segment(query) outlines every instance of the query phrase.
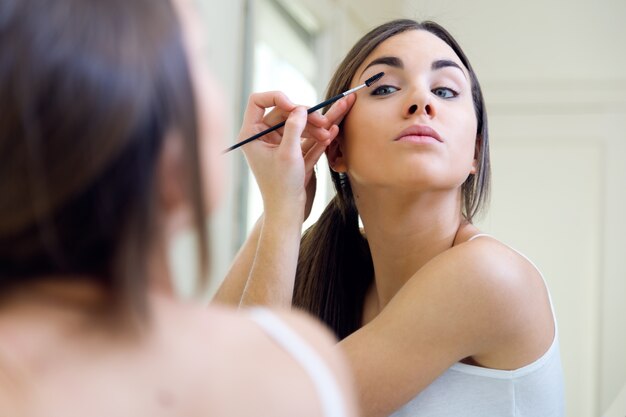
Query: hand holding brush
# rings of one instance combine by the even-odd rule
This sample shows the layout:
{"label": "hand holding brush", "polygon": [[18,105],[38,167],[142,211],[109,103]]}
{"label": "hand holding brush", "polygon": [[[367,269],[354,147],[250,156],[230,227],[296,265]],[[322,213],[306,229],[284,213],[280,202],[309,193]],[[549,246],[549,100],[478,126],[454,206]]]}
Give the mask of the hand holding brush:
{"label": "hand holding brush", "polygon": [[[306,113],[310,114],[318,110],[335,102],[340,99],[349,95],[365,87],[369,87],[383,77],[384,72],[381,72],[371,77],[362,84],[356,87],[346,91],[320,103],[308,109]],[[224,150],[224,154],[233,150],[280,128],[285,126],[285,121],[283,121],[239,142]]]}

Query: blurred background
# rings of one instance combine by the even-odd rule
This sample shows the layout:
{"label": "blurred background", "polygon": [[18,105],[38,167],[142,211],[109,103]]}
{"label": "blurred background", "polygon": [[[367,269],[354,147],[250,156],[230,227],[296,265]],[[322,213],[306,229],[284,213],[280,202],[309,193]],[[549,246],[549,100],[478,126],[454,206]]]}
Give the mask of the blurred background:
{"label": "blurred background", "polygon": [[[493,194],[489,212],[479,226],[530,257],[543,272],[550,288],[557,313],[566,384],[567,413],[569,417],[626,416],[626,165],[626,25],[626,0],[529,0],[522,2],[490,0],[228,0],[196,0],[207,26],[210,64],[222,90],[224,113],[231,115],[223,146],[233,144],[248,96],[252,91],[283,90],[295,102],[311,106],[321,100],[330,75],[353,43],[373,26],[397,17],[434,20],[446,27],[460,43],[478,74],[486,99],[489,117],[493,172]],[[213,218],[213,282],[216,287],[261,210],[260,195],[239,151],[224,156],[228,184],[219,213]],[[182,294],[190,293],[191,239],[183,237],[171,253]],[[310,224],[333,195],[323,160],[318,168],[318,192]]]}

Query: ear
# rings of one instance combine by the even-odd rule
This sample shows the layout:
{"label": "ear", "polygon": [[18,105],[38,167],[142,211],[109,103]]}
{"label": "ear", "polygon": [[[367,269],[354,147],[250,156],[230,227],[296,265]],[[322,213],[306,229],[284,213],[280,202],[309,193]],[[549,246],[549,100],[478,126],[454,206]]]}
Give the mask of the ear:
{"label": "ear", "polygon": [[478,168],[478,159],[475,157],[472,162],[472,165],[470,170],[470,174],[475,175],[477,172]]}
{"label": "ear", "polygon": [[339,173],[342,172],[346,172],[347,168],[341,142],[341,138],[339,136],[329,144],[326,150],[326,155],[328,160],[329,166],[332,170]]}

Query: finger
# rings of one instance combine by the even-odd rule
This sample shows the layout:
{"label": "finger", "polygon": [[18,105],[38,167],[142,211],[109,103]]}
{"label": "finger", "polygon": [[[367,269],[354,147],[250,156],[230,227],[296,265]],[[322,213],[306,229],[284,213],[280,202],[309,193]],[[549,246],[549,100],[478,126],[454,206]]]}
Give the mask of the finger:
{"label": "finger", "polygon": [[326,117],[320,113],[316,111],[309,114],[308,118],[308,122],[314,126],[319,127],[325,127],[328,125],[328,121]]}
{"label": "finger", "polygon": [[310,138],[306,138],[301,141],[301,150],[303,155],[306,155],[309,151],[317,142],[316,140]]}
{"label": "finger", "polygon": [[303,132],[303,136],[307,138],[311,138],[316,140],[319,142],[324,142],[330,139],[330,134],[329,129],[316,127],[309,124],[307,124]]}
{"label": "finger", "polygon": [[254,93],[250,95],[244,116],[243,126],[250,126],[257,123],[262,122],[267,108],[275,107],[283,111],[290,112],[296,107],[287,97],[284,93],[277,91],[269,91],[271,92]]}
{"label": "finger", "polygon": [[319,143],[315,143],[315,145],[309,150],[305,156],[305,172],[312,171],[314,166],[318,161],[321,156],[324,152],[327,146]]}
{"label": "finger", "polygon": [[302,156],[301,147],[301,137],[306,124],[307,116],[305,107],[296,107],[292,113],[289,116],[286,122],[281,143],[279,147],[280,151],[291,155],[292,156]]}
{"label": "finger", "polygon": [[[288,109],[276,107],[264,116],[263,121],[268,127],[275,125],[286,120],[293,108]],[[328,121],[324,116],[316,112],[312,112],[314,113],[308,114],[307,121],[307,126],[320,127],[325,127],[329,125]]]}
{"label": "finger", "polygon": [[[332,122],[331,120],[330,122],[326,115],[318,111],[317,111],[310,114],[308,119],[309,123],[317,127],[324,127],[326,128],[333,123]],[[341,99],[337,101],[341,101],[344,99]]]}
{"label": "finger", "polygon": [[326,113],[325,116],[327,119],[328,123],[327,127],[332,124],[340,124],[343,119],[352,107],[356,99],[356,94],[351,94],[334,103],[331,107]]}
{"label": "finger", "polygon": [[[317,128],[305,127],[301,135],[301,139],[310,139],[319,142],[326,142],[332,139],[332,136],[329,129],[323,129]],[[259,140],[269,143],[275,144],[279,144],[284,133],[284,127],[281,127],[260,137]]]}
{"label": "finger", "polygon": [[280,143],[282,139],[282,132],[273,131],[259,138],[260,141],[270,144],[278,146]]}
{"label": "finger", "polygon": [[[302,144],[303,155],[306,155],[311,148],[315,145],[320,145],[325,148],[336,138],[340,130],[337,125],[333,125],[329,130],[328,128],[328,134],[327,139],[321,140],[314,138],[303,138],[303,146]],[[304,143],[305,139],[307,142],[306,150]]]}
{"label": "finger", "polygon": [[296,106],[294,104],[294,107],[290,109],[286,109],[277,107],[273,108],[270,112],[266,113],[263,118],[262,121],[268,128],[277,124],[285,121]]}
{"label": "finger", "polygon": [[340,130],[339,126],[338,125],[334,125],[328,130],[329,134],[329,139],[327,145],[334,140],[337,136]]}

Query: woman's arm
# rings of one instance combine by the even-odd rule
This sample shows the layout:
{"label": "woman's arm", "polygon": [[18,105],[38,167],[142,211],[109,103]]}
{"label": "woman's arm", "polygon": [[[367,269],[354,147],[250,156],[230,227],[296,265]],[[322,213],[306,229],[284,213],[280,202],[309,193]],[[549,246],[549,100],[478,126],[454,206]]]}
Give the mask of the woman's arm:
{"label": "woman's arm", "polygon": [[[314,166],[328,145],[338,133],[338,125],[354,102],[354,97],[349,96],[335,103],[324,116],[317,113],[295,115],[284,128],[246,145],[243,150],[259,184],[264,204],[264,213],[255,225],[250,235],[237,255],[227,275],[215,296],[213,301],[234,305],[271,305],[290,306],[301,232],[302,223],[309,213],[315,192]],[[284,119],[295,107],[282,93],[270,92],[251,95],[239,139],[243,139]],[[265,116],[265,110],[271,107],[275,108]]]}
{"label": "woman's arm", "polygon": [[419,270],[400,290],[372,321],[339,343],[349,360],[355,375],[360,406],[365,417],[387,416],[412,399],[455,363],[470,356],[483,366],[501,369],[516,369],[537,359],[550,347],[554,334],[553,322],[545,286],[537,271],[523,259],[495,240],[484,239],[463,244],[444,252]]}
{"label": "woman's arm", "polygon": [[238,252],[228,272],[218,290],[214,296],[213,301],[234,306],[240,306],[242,295],[250,273],[256,252],[263,222],[263,215],[257,221],[243,245]]}

